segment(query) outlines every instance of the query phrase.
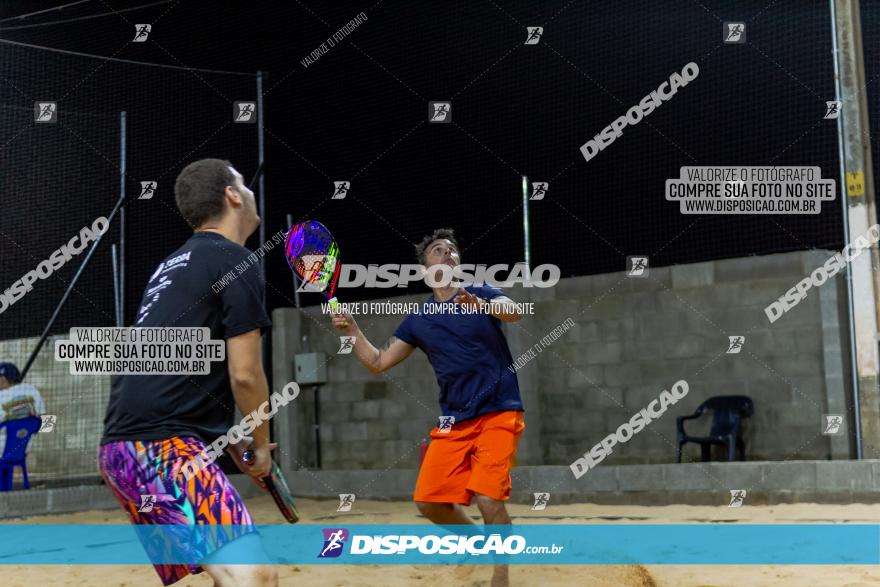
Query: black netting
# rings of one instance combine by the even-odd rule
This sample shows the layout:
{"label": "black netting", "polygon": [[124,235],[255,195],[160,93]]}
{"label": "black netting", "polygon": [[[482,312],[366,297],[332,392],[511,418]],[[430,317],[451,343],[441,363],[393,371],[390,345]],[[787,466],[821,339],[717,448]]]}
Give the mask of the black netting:
{"label": "black netting", "polygon": [[[815,216],[684,216],[663,197],[664,182],[686,165],[812,165],[836,181],[839,165],[835,122],[822,120],[826,101],[835,98],[831,23],[828,3],[734,2],[664,3],[630,0],[608,3],[559,2],[469,3],[435,5],[335,3],[306,10],[297,3],[242,3],[207,12],[203,3],[182,3],[60,27],[0,31],[0,137],[0,228],[2,288],[8,287],[94,218],[109,212],[119,193],[119,111],[128,111],[127,190],[139,189],[139,181],[158,181],[156,197],[132,202],[127,211],[125,314],[129,324],[145,283],[157,263],[184,240],[190,231],[174,209],[172,182],[184,164],[205,156],[229,158],[248,179],[257,162],[257,128],[232,122],[232,101],[255,99],[255,76],[180,70],[46,51],[7,42],[28,42],[134,60],[244,71],[266,69],[267,236],[285,227],[285,214],[324,221],[340,242],[343,263],[412,263],[412,244],[438,226],[456,227],[468,263],[522,261],[521,176],[551,183],[546,199],[531,203],[532,262],[560,264],[564,276],[622,271],[626,254],[648,254],[653,266],[816,248],[843,246],[839,200]],[[79,263],[77,257],[0,315],[0,359],[23,363]],[[93,455],[104,403],[87,408],[74,400],[104,380],[88,379],[74,386],[44,349],[31,374],[52,408],[76,410],[90,430],[67,431],[53,439],[70,454]],[[52,332],[114,322],[109,244],[120,240],[118,223],[110,230]],[[700,76],[588,163],[577,149],[691,60],[700,66]],[[877,126],[877,1],[862,2],[872,128]],[[280,254],[268,255],[269,308],[292,305],[290,274]],[[363,9],[369,19],[306,69],[299,61]],[[60,479],[85,468],[69,455],[65,463],[36,465],[37,474]],[[747,22],[747,44],[722,45],[722,20]],[[430,100],[452,100],[452,124],[427,124]],[[58,101],[58,124],[33,123],[34,101]],[[155,43],[131,43],[135,22],[154,22]],[[330,201],[333,180],[352,181],[348,198]],[[388,295],[388,289],[341,292],[342,299]],[[525,46],[526,26],[544,26],[540,43]],[[80,6],[63,16],[90,14],[92,7]]]}
{"label": "black netting", "polygon": [[[602,4],[574,3],[552,18],[566,3],[474,4],[457,10],[415,11],[386,9],[362,25],[344,45],[333,49],[267,96],[270,109],[301,114],[269,125],[270,160],[285,161],[284,169],[273,169],[272,183],[292,186],[270,204],[276,220],[286,213],[321,219],[339,239],[344,263],[413,262],[411,243],[438,226],[455,226],[465,249],[465,261],[477,263],[513,262],[523,259],[521,177],[551,182],[546,200],[530,203],[533,263],[556,263],[566,276],[622,271],[628,254],[648,254],[654,266],[816,248],[842,247],[840,200],[825,205],[820,215],[683,216],[675,203],[664,201],[664,183],[686,165],[819,165],[824,177],[839,179],[836,122],[823,120],[825,101],[835,99],[830,13],[826,5],[749,2],[667,3],[626,1]],[[700,65],[699,77],[587,163],[577,149],[691,60]],[[428,100],[452,100],[452,124],[427,124]],[[723,20],[747,22],[747,44],[722,45]],[[346,200],[328,200],[333,180],[352,180]],[[300,46],[319,45],[327,30],[318,21]],[[541,43],[527,47],[525,26],[545,26]],[[364,289],[343,293],[351,298],[388,294]],[[329,9],[320,13],[335,24],[346,15]]]}
{"label": "black netting", "polygon": [[[133,199],[127,207],[125,246],[125,323],[130,325],[148,277],[160,260],[180,245],[192,232],[176,211],[173,194],[173,180],[186,163],[205,156],[228,158],[245,174],[253,173],[257,160],[257,125],[233,123],[233,100],[255,100],[255,76],[221,74],[155,67],[0,43],[3,82],[0,86],[0,125],[6,146],[0,152],[0,190],[3,202],[0,226],[3,260],[0,277],[5,290],[100,216],[109,216],[120,194],[121,111],[127,111],[127,150],[126,189],[139,193],[141,181],[157,181],[157,191],[153,199]],[[49,414],[57,415],[56,434],[40,434],[33,442],[29,464],[31,476],[36,482],[65,480],[98,475],[95,457],[109,386],[109,376],[70,376],[67,363],[54,361],[53,340],[73,327],[108,326],[116,324],[110,247],[113,242],[122,247],[119,216],[114,221],[51,330],[51,335],[24,380],[41,391]],[[74,257],[0,314],[0,361],[12,361],[23,369],[42,331],[88,250]],[[34,121],[34,101],[56,101],[58,122],[45,124]],[[127,58],[124,50],[115,57]]]}

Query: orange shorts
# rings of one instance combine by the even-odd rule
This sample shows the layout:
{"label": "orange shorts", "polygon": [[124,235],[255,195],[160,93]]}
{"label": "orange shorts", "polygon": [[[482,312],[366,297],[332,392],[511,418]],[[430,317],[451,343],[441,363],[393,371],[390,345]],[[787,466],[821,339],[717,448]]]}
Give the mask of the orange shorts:
{"label": "orange shorts", "polygon": [[474,493],[482,494],[497,500],[508,500],[511,488],[510,471],[517,448],[518,441],[525,427],[522,411],[504,411],[485,414],[476,418],[454,424],[449,432],[440,433],[436,427],[430,433],[431,441],[421,466],[413,498],[420,502],[454,503],[469,505]]}

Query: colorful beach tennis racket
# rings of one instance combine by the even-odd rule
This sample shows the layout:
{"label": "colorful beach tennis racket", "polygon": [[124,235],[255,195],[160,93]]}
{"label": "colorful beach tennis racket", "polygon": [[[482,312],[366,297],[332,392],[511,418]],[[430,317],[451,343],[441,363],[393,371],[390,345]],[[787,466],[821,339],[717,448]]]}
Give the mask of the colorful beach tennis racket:
{"label": "colorful beach tennis racket", "polygon": [[285,256],[291,268],[302,281],[301,291],[321,293],[327,298],[330,308],[335,310],[338,302],[335,296],[335,291],[341,267],[339,260],[339,247],[329,230],[318,221],[308,220],[290,227],[285,243]]}
{"label": "colorful beach tennis racket", "polygon": [[[292,524],[298,522],[299,518],[294,499],[279,466],[273,460],[273,465],[269,476],[264,477],[263,480],[270,494],[273,498],[279,510],[287,521]],[[255,456],[253,450],[249,449],[242,452],[242,461],[246,464],[251,465],[254,461]]]}

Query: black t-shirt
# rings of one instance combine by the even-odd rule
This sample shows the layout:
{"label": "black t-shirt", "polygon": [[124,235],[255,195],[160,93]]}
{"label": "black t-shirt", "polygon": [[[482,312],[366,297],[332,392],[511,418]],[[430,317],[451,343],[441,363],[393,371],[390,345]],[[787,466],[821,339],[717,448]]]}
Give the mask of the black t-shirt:
{"label": "black t-shirt", "polygon": [[[263,304],[263,285],[258,262],[249,250],[215,233],[197,231],[189,240],[161,263],[148,281],[133,327],[209,327],[212,340],[227,339],[259,328],[263,330],[271,324]],[[209,375],[123,375],[113,378],[101,443],[118,440],[157,440],[186,435],[196,436],[207,444],[226,432],[233,424],[235,406],[229,381],[227,361],[212,361]]]}

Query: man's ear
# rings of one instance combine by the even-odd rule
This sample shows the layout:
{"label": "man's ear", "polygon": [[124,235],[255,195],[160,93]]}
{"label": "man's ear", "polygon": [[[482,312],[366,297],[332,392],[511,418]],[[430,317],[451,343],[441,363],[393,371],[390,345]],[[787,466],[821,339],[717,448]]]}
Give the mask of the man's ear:
{"label": "man's ear", "polygon": [[232,209],[241,208],[243,204],[242,199],[238,191],[231,186],[226,186],[224,192],[225,199]]}

